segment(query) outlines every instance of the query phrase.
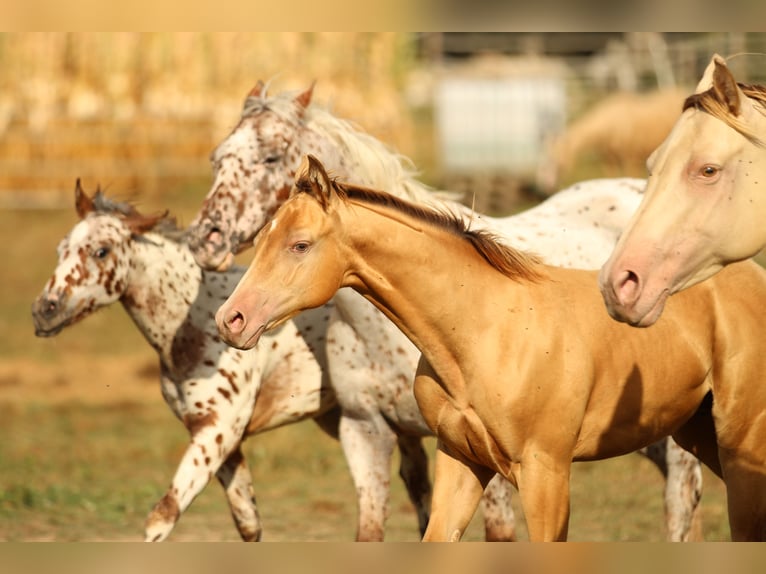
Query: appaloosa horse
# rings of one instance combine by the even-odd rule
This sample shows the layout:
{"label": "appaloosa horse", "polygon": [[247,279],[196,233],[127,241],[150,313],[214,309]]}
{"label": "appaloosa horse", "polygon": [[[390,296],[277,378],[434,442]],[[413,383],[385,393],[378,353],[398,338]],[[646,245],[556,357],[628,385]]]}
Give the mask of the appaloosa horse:
{"label": "appaloosa horse", "polygon": [[601,271],[600,286],[609,312],[614,318],[639,326],[652,325],[661,314],[668,296],[708,278],[729,263],[752,257],[766,245],[766,90],[765,86],[738,84],[721,56],[714,55],[694,93],[685,100],[681,115],[669,136],[650,157],[647,164],[650,173],[645,198]]}
{"label": "appaloosa horse", "polygon": [[[312,417],[329,435],[337,437],[339,411],[327,373],[326,334],[333,310],[332,304],[309,312],[266,337],[259,349],[244,353],[221,342],[214,321],[214,312],[241,277],[244,269],[238,268],[221,273],[204,272],[196,264],[172,221],[162,216],[143,216],[128,204],[113,202],[98,191],[92,199],[77,184],[75,192],[77,212],[81,219],[59,245],[59,264],[32,308],[37,335],[50,337],[111,303],[120,302],[160,358],[162,396],[190,433],[190,441],[169,488],[147,517],[145,536],[147,541],[163,540],[169,535],[178,519],[215,474],[224,488],[238,530],[243,540],[259,540],[262,529],[253,492],[251,476],[240,445],[247,436]],[[428,462],[419,437],[400,434],[401,474],[418,514],[422,534],[425,529],[430,505]],[[368,510],[360,498],[358,533],[363,537],[382,538],[382,525],[374,521],[377,514]],[[366,460],[345,453],[361,490],[369,488],[366,478],[378,470],[364,467]],[[383,463],[388,472],[390,455]],[[395,438],[387,447],[394,449]]]}
{"label": "appaloosa horse", "polygon": [[[436,193],[417,180],[403,157],[391,151],[378,140],[312,102],[313,87],[301,93],[269,96],[260,81],[246,98],[240,122],[211,155],[215,179],[202,208],[190,227],[190,242],[196,261],[206,268],[226,268],[234,254],[248,247],[254,235],[286,199],[302,154],[314,153],[333,169],[334,174],[346,176],[350,181],[389,191],[395,195],[432,206],[446,203],[472,221],[473,227],[490,227],[515,247],[535,251],[553,265],[596,269],[605,261],[623,227],[642,197],[644,180],[624,178],[585,181],[560,192],[542,204],[519,215],[498,219],[475,213],[449,200],[450,194]],[[409,341],[373,307],[345,289],[335,299],[341,320],[333,323],[330,344],[334,353],[344,352],[354,376],[335,390],[342,408],[341,443],[366,443],[366,457],[382,460],[380,447],[375,444],[390,426],[398,432],[412,423],[402,419],[401,396],[409,400],[418,353]],[[665,474],[666,531],[669,540],[692,540],[700,536],[698,509],[702,476],[698,461],[668,438],[643,451]],[[501,481],[492,481],[488,497],[494,503],[484,505],[488,539],[512,538],[511,489]],[[376,505],[383,519],[385,489],[380,488]],[[334,382],[341,379],[333,373]]]}
{"label": "appaloosa horse", "polygon": [[[462,217],[424,208],[380,192],[331,180],[316,159],[309,156],[297,176],[295,192],[254,239],[254,260],[232,294],[215,315],[223,339],[239,348],[252,348],[261,335],[304,310],[324,304],[342,287],[351,287],[380,308],[422,352],[413,389],[421,412],[439,439],[431,516],[424,540],[460,540],[490,479],[498,472],[518,486],[531,540],[566,540],[569,515],[569,480],[572,461],[601,459],[625,454],[671,434],[697,453],[726,483],[733,540],[766,540],[766,416],[766,386],[762,384],[766,356],[757,344],[766,334],[766,271],[752,262],[741,263],[677,297],[652,329],[635,329],[611,319],[605,311],[597,286],[597,272],[552,267],[494,240],[490,233],[470,229]],[[712,391],[712,414],[703,403]]]}

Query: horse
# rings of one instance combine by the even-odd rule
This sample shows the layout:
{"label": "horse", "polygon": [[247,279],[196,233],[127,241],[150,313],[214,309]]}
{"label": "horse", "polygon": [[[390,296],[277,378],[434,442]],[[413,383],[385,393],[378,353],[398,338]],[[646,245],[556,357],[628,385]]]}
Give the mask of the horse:
{"label": "horse", "polygon": [[714,54],[694,93],[685,100],[681,114],[668,137],[649,157],[647,165],[650,174],[644,199],[600,272],[600,287],[609,313],[616,319],[638,326],[649,326],[658,319],[669,296],[708,278],[730,263],[752,257],[766,245],[766,233],[763,223],[766,212],[766,138],[766,86],[737,83],[722,57]]}
{"label": "horse", "polygon": [[[161,541],[168,537],[180,517],[215,474],[224,489],[239,534],[244,541],[259,541],[263,532],[253,491],[251,475],[242,451],[242,442],[249,436],[311,418],[329,435],[338,438],[339,411],[329,376],[325,344],[334,309],[331,303],[284,325],[281,329],[267,336],[258,350],[244,353],[226,345],[218,336],[213,313],[241,277],[244,268],[233,268],[223,273],[204,272],[196,265],[184,240],[184,234],[168,216],[143,216],[132,205],[111,200],[98,191],[90,198],[77,181],[74,204],[80,219],[58,246],[59,263],[32,307],[36,335],[50,337],[118,300],[160,358],[162,397],[191,435],[168,490],[149,512],[145,527],[145,541]],[[421,535],[428,519],[431,492],[427,458],[419,437],[410,434],[397,436],[401,459],[400,473],[417,512]],[[359,488],[357,539],[381,539],[383,534],[377,511],[363,492],[378,487],[381,466],[389,474],[390,455],[368,467],[366,459],[345,453]],[[392,438],[389,446],[392,450],[397,441]]]}
{"label": "horse", "polygon": [[[438,438],[431,517],[423,541],[459,541],[489,480],[498,472],[518,487],[531,541],[566,540],[569,514],[569,479],[573,460],[597,460],[626,454],[671,434],[725,480],[733,540],[766,539],[766,446],[761,438],[765,429],[766,388],[761,383],[766,357],[752,340],[762,340],[766,326],[766,272],[753,262],[744,262],[676,298],[652,329],[637,329],[612,320],[605,311],[597,286],[597,271],[568,269],[544,265],[539,259],[500,243],[488,231],[471,229],[462,217],[419,206],[385,193],[330,179],[318,159],[308,156],[299,170],[292,195],[256,237],[252,262],[233,293],[215,314],[222,339],[241,350],[256,345],[260,336],[302,311],[322,305],[342,287],[351,287],[382,310],[422,352],[413,386],[419,408]],[[712,407],[704,406],[712,392]]]}
{"label": "horse", "polygon": [[647,157],[666,137],[677,118],[677,109],[684,100],[685,94],[678,87],[642,93],[623,91],[613,92],[597,102],[574,121],[560,134],[554,137],[544,151],[537,176],[537,184],[544,194],[556,191],[559,182],[570,179],[579,162],[597,160],[603,172],[624,174],[641,173]]}
{"label": "horse", "polygon": [[[246,96],[240,121],[210,155],[215,177],[209,193],[189,229],[190,245],[196,261],[207,269],[225,269],[236,254],[249,247],[255,234],[286,199],[303,153],[314,153],[337,174],[361,184],[387,190],[395,195],[427,205],[448,205],[472,221],[472,226],[492,228],[515,248],[531,250],[543,256],[549,264],[596,269],[606,260],[623,228],[641,200],[645,180],[633,178],[597,179],[577,183],[523,213],[499,219],[476,213],[455,201],[454,194],[428,187],[418,180],[411,162],[357,126],[313,102],[314,85],[299,93],[283,92],[271,97],[260,80]],[[334,300],[342,319],[332,325],[333,335],[329,343],[334,353],[345,351],[356,376],[354,383],[335,388],[342,410],[341,443],[374,442],[380,432],[412,425],[401,417],[400,397],[409,397],[419,354],[416,348],[371,305],[350,290],[341,290]],[[700,462],[668,438],[642,451],[665,475],[664,503],[667,538],[676,542],[701,537],[698,507],[702,485]],[[487,538],[492,540],[513,538],[513,513],[509,503],[513,488],[503,481],[493,481],[483,507],[488,526]]]}

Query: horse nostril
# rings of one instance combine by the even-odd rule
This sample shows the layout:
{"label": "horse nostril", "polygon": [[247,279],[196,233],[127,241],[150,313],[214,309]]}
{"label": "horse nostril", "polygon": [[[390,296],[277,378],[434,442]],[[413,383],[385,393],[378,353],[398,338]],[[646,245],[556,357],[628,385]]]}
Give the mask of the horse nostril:
{"label": "horse nostril", "polygon": [[54,315],[58,312],[59,308],[59,302],[57,298],[47,297],[41,302],[40,310],[45,317],[50,317]]}
{"label": "horse nostril", "polygon": [[233,333],[239,333],[244,329],[245,323],[244,315],[240,312],[235,310],[228,316],[226,320],[226,324],[229,330]]}
{"label": "horse nostril", "polygon": [[216,227],[217,226],[212,226],[208,232],[206,238],[209,243],[217,244],[221,244],[223,240],[223,236],[220,228]]}
{"label": "horse nostril", "polygon": [[632,305],[639,297],[642,288],[639,276],[631,270],[625,270],[622,277],[618,282],[616,291],[616,295],[623,305]]}

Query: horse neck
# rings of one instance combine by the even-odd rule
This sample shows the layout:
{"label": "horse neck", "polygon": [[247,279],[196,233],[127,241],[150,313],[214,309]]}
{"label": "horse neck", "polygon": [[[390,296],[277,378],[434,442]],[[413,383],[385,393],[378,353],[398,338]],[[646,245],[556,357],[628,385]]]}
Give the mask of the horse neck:
{"label": "horse neck", "polygon": [[350,286],[378,307],[423,353],[433,366],[462,354],[467,338],[476,338],[466,321],[468,317],[478,325],[491,318],[492,306],[485,294],[490,293],[508,297],[505,302],[512,304],[512,299],[527,300],[530,291],[495,269],[479,255],[469,242],[448,231],[399,213],[367,204],[350,201],[350,206],[339,211],[343,229],[348,239],[347,249],[348,271],[345,286]]}
{"label": "horse neck", "polygon": [[195,263],[186,245],[180,244],[154,233],[150,233],[133,242],[132,264],[128,278],[128,286],[121,299],[124,308],[147,340],[160,354],[165,364],[172,364],[171,349],[175,334],[190,314],[190,308],[198,298],[202,279],[202,271]]}

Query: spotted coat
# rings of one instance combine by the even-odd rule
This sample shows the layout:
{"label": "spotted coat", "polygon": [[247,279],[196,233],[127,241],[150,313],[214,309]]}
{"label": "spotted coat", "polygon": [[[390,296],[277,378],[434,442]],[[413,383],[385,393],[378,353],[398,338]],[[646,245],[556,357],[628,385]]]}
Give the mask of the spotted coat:
{"label": "spotted coat", "polygon": [[328,379],[325,343],[333,305],[309,311],[268,335],[255,351],[243,352],[223,344],[215,327],[214,312],[240,279],[243,270],[234,268],[224,273],[205,272],[197,266],[185,244],[162,233],[147,231],[163,220],[143,217],[121,204],[110,204],[98,194],[92,203],[77,186],[82,218],[58,246],[59,264],[32,307],[37,335],[51,336],[111,303],[120,302],[160,358],[162,393],[165,401],[189,432],[190,440],[168,489],[147,517],[145,538],[152,541],[167,538],[180,516],[215,474],[223,486],[239,533],[244,540],[259,540],[261,527],[253,491],[252,478],[240,446],[245,437],[276,427],[312,418],[332,436],[337,436],[338,413],[334,393]]}
{"label": "spotted coat", "polygon": [[[247,96],[239,123],[211,154],[215,180],[190,229],[190,245],[198,263],[207,268],[225,268],[237,253],[248,247],[254,236],[286,198],[302,156],[311,152],[337,177],[353,183],[387,191],[404,198],[450,209],[471,220],[474,227],[487,227],[514,247],[533,251],[553,265],[596,269],[607,259],[621,231],[641,200],[645,180],[625,178],[584,181],[556,194],[542,204],[522,214],[498,219],[475,213],[450,198],[450,194],[433,191],[417,181],[406,160],[368,134],[311,102],[314,86],[302,92],[268,96],[261,82]],[[339,438],[349,452],[360,449],[354,460],[381,458],[385,451],[373,444],[392,430],[399,436],[425,431],[412,397],[412,382],[418,354],[402,334],[391,327],[382,315],[355,293],[339,293],[335,298],[338,320],[331,323],[328,335],[328,353],[331,378],[341,371],[352,374],[334,387],[342,410]],[[701,488],[701,464],[668,438],[666,448],[643,451],[666,475],[665,497],[667,534],[670,541],[692,538],[699,520],[697,510]],[[506,539],[514,536],[513,515],[509,505],[510,485],[494,479],[483,505],[488,538]],[[385,483],[373,495],[379,508],[386,500]],[[384,517],[382,510],[377,519],[382,524]]]}

